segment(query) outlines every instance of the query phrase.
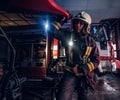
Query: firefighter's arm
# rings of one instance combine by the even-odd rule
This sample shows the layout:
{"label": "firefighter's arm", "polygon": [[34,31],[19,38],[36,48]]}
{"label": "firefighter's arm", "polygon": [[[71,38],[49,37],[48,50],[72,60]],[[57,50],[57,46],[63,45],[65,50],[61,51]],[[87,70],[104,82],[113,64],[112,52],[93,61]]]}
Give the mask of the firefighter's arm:
{"label": "firefighter's arm", "polygon": [[93,47],[89,58],[87,59],[89,60],[85,60],[87,61],[83,63],[82,66],[83,68],[90,72],[91,72],[98,67],[100,61],[99,58],[99,53],[98,49],[96,45],[96,42],[94,46],[95,47]]}
{"label": "firefighter's arm", "polygon": [[[66,20],[66,19],[64,19],[64,16],[63,16],[63,19],[60,16],[53,21],[51,22],[51,24],[50,24],[50,30],[48,31],[50,33],[50,35],[60,40],[63,38],[63,34],[65,33],[63,31],[61,31],[61,28],[63,24],[66,21],[63,21],[63,19]],[[60,18],[59,18],[60,17]]]}
{"label": "firefighter's arm", "polygon": [[59,30],[63,24],[67,22],[68,20],[72,19],[73,16],[72,15],[69,11],[67,11],[69,15],[69,18],[68,18],[64,16],[56,16],[55,21],[51,24],[53,25],[55,29]]}
{"label": "firefighter's arm", "polygon": [[66,36],[63,36],[65,32],[66,35],[68,32],[64,31],[61,30],[62,25],[72,18],[72,14],[68,11],[67,11],[69,14],[69,18],[66,17],[62,15],[60,16],[61,15],[57,16],[56,14],[56,16],[53,20],[50,25],[49,33],[51,33],[51,35],[54,35],[52,36],[60,40],[65,40],[63,38]]}
{"label": "firefighter's arm", "polygon": [[64,23],[67,22],[68,18],[67,20],[64,16],[61,18],[59,18],[54,21],[51,23],[51,27],[49,31],[49,34],[50,32],[52,36],[53,34],[53,37],[57,38],[59,40],[63,40],[61,41],[66,40],[65,38],[65,36],[69,36],[70,30],[62,30],[62,28],[61,28]]}

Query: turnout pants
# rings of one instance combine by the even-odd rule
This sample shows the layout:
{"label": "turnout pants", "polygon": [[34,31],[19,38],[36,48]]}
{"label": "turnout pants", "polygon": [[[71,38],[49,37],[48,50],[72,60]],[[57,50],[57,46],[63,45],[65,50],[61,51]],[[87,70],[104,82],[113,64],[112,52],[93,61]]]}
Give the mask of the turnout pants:
{"label": "turnout pants", "polygon": [[75,91],[76,89],[77,93],[77,97],[76,98],[75,96],[76,100],[87,100],[87,98],[86,94],[84,90],[85,89],[80,86],[80,81],[81,83],[80,79],[71,73],[69,72],[65,72],[62,78],[58,87],[58,90],[56,100],[72,100],[73,94]]}

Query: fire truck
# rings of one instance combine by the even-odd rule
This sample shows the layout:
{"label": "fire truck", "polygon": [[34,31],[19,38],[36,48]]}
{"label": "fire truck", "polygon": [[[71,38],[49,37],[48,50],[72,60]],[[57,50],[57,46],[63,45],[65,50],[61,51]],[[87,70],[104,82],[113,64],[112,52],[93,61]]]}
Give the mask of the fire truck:
{"label": "fire truck", "polygon": [[[24,2],[16,2],[13,0],[11,0],[11,2],[3,2],[3,4],[5,3],[5,6],[0,7],[0,11],[4,13],[8,14],[7,12],[8,10],[14,14],[16,15],[21,12],[24,16],[25,12],[30,15],[32,14],[36,18],[34,19],[33,16],[30,18],[32,20],[38,19],[36,24],[30,22],[29,25],[25,25],[22,23],[19,27],[15,28],[14,26],[10,26],[10,31],[7,26],[6,30],[4,26],[4,25],[0,23],[0,100],[16,100],[20,99],[21,100],[22,94],[21,89],[26,87],[28,90],[27,86],[31,86],[31,84],[32,84],[34,88],[45,89],[43,86],[45,83],[49,83],[50,86],[50,82],[43,82],[44,78],[48,77],[46,72],[47,66],[48,62],[49,64],[50,58],[50,51],[49,44],[51,43],[49,40],[49,34],[46,35],[46,31],[44,30],[44,26],[42,21],[49,20],[48,16],[51,16],[50,19],[53,18],[53,19],[57,16],[64,16],[68,18],[69,18],[69,16],[68,12],[55,3],[53,0],[38,0],[34,2],[28,2],[30,1]],[[36,97],[43,100],[45,99],[48,100],[46,96],[37,96],[37,94],[35,90],[34,93],[31,89],[33,98]],[[28,83],[25,83],[28,85],[24,85],[25,87],[22,87],[23,82],[27,81],[26,80],[26,78]],[[37,13],[41,14],[37,18],[36,15],[38,16],[38,14],[34,14]],[[14,13],[14,9],[16,9],[17,7],[17,12],[15,11]],[[53,96],[51,96],[51,100],[53,100]],[[39,3],[38,7],[35,5]],[[35,12],[35,13],[31,13],[31,11]],[[25,20],[24,18],[21,20]],[[29,89],[27,93],[30,91]],[[1,23],[3,20],[1,21],[0,19]],[[41,21],[41,23],[38,22]],[[30,5],[32,4],[33,6]],[[29,19],[29,18],[25,18],[28,19]],[[11,29],[11,34],[10,32]],[[25,34],[28,33],[30,34]],[[54,88],[49,88],[52,89]],[[44,93],[39,93],[42,94]]]}
{"label": "fire truck", "polygon": [[93,24],[91,30],[91,32],[94,37],[96,41],[96,43],[98,47],[100,55],[100,63],[98,67],[100,73],[109,72],[116,72],[117,67],[118,68],[115,61],[116,61],[115,56],[116,58],[116,54],[115,50],[116,48],[115,46],[117,45],[113,44],[112,36],[113,34],[111,29],[109,33],[107,33],[107,30],[104,24]]}
{"label": "fire truck", "polygon": [[108,72],[118,73],[119,74],[120,67],[120,63],[119,59],[120,61],[119,50],[119,41],[118,41],[120,37],[119,34],[119,30],[120,24],[119,26],[120,19],[116,18],[111,18],[113,19],[105,19],[100,21],[99,24],[100,25],[94,24],[92,25],[91,30],[93,32],[91,32],[95,38],[96,42],[97,45],[100,53],[100,63],[98,67],[99,71],[102,73],[107,71]]}

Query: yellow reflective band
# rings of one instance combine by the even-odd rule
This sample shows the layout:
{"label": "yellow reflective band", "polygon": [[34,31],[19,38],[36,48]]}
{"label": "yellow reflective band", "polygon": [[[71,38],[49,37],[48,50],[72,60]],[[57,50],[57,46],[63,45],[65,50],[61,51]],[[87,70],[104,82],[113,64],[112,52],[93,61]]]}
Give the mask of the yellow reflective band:
{"label": "yellow reflective band", "polygon": [[89,67],[90,73],[92,70],[91,66],[88,62],[87,65]]}
{"label": "yellow reflective band", "polygon": [[84,56],[82,57],[86,57],[88,53],[89,49],[88,45]]}
{"label": "yellow reflective band", "polygon": [[55,24],[53,24],[54,28],[55,27],[58,31],[60,27]]}
{"label": "yellow reflective band", "polygon": [[91,61],[90,64],[93,71],[95,68],[93,63]]}
{"label": "yellow reflective band", "polygon": [[92,48],[92,47],[87,46],[87,48],[84,56],[83,57],[85,58],[89,56],[91,52]]}
{"label": "yellow reflective band", "polygon": [[94,70],[94,68],[95,68],[93,63],[91,62],[89,63],[87,63],[87,64],[89,68],[90,72]]}
{"label": "yellow reflective band", "polygon": [[57,22],[56,23],[59,28],[61,27],[61,24]]}
{"label": "yellow reflective band", "polygon": [[88,52],[87,57],[90,55],[92,48],[93,47],[89,47],[89,48]]}

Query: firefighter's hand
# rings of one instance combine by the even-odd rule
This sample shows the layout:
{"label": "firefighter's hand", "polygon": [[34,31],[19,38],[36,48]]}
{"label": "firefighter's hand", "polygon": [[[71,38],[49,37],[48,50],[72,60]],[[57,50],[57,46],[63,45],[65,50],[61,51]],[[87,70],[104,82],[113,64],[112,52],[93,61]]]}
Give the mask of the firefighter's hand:
{"label": "firefighter's hand", "polygon": [[60,16],[56,16],[54,24],[54,26],[56,29],[60,29],[63,24],[66,23],[67,23],[68,20],[72,19],[72,13],[71,15],[70,11],[67,10],[68,14],[69,14],[69,18],[66,17],[62,15]]}
{"label": "firefighter's hand", "polygon": [[57,16],[56,18],[56,22],[60,23],[62,25],[67,22],[68,18],[67,20],[67,17],[63,16]]}
{"label": "firefighter's hand", "polygon": [[72,72],[76,75],[78,75],[79,74],[78,69],[79,65],[77,64],[72,68]]}
{"label": "firefighter's hand", "polygon": [[67,22],[67,18],[63,16],[57,16],[54,23],[53,24],[54,28],[55,27],[58,31],[64,23]]}
{"label": "firefighter's hand", "polygon": [[56,22],[59,22],[62,26],[65,22],[66,24],[68,20],[72,19],[73,16],[69,10],[66,10],[67,14],[68,12],[69,18],[66,17],[62,15],[61,16],[57,16],[56,18]]}

